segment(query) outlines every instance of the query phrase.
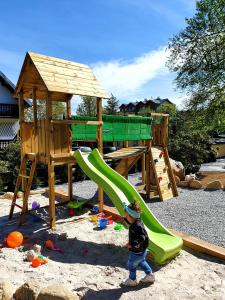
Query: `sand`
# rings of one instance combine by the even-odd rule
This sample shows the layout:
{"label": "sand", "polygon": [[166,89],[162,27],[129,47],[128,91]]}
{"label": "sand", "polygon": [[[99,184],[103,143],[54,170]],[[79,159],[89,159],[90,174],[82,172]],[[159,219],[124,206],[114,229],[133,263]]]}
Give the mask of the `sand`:
{"label": "sand", "polygon": [[[31,267],[29,262],[24,261],[24,254],[15,249],[3,248],[0,253],[0,277],[10,279],[15,289],[28,280],[35,280],[44,286],[54,282],[65,285],[85,299],[113,299],[134,300],[155,299],[159,300],[192,299],[225,299],[225,266],[222,261],[211,257],[188,251],[187,249],[183,250],[179,256],[163,267],[152,265],[157,281],[151,286],[140,286],[133,288],[120,288],[121,281],[127,277],[126,261],[128,253],[124,246],[127,241],[127,230],[115,231],[113,225],[108,226],[106,230],[98,230],[95,224],[90,222],[88,212],[80,216],[69,217],[67,209],[59,208],[57,214],[60,218],[57,222],[57,229],[52,233],[44,222],[33,222],[31,216],[26,218],[26,225],[18,229],[29,238],[27,244],[37,242],[43,245],[44,241],[50,238],[54,240],[56,245],[65,251],[63,254],[58,252],[44,249],[42,253],[48,260],[47,264],[35,269]],[[6,233],[16,229],[19,214],[15,214],[13,221],[8,221],[7,217],[11,201],[4,199],[0,199],[0,240],[2,241]],[[64,241],[58,240],[59,234],[64,232],[68,234],[68,239]],[[30,202],[37,199],[44,204],[44,197],[35,195],[30,198]],[[138,270],[138,280],[143,276],[143,272]]]}

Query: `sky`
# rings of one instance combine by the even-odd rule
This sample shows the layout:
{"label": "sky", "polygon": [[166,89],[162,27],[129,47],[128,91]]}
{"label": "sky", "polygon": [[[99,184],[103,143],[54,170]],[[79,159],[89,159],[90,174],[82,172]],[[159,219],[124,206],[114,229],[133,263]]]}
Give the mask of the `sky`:
{"label": "sky", "polygon": [[[168,98],[178,106],[182,106],[182,100],[187,96],[182,92],[175,90],[174,78],[175,74],[171,73],[165,65],[168,54],[167,47],[169,39],[185,27],[185,17],[192,17],[195,12],[195,0],[66,0],[16,0],[12,1],[2,1],[0,12],[0,69],[15,85],[27,50],[30,51],[87,64],[93,68],[94,73],[108,92],[114,94],[121,104],[153,97]],[[75,99],[72,107],[74,114],[79,100]]]}

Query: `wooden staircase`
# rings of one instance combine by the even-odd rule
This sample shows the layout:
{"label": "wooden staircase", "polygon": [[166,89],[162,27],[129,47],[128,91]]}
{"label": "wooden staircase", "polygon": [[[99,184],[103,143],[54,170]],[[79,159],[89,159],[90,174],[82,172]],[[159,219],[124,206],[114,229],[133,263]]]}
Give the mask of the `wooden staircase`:
{"label": "wooden staircase", "polygon": [[159,196],[162,201],[167,200],[178,195],[176,184],[173,172],[171,166],[169,158],[168,151],[166,147],[158,146],[152,146],[150,152],[151,170],[152,170],[155,178],[156,186]]}
{"label": "wooden staircase", "polygon": [[[36,166],[36,155],[33,153],[28,153],[30,154],[25,154],[21,162],[19,173],[18,175],[13,197],[9,216],[10,220],[12,218],[15,206],[21,209],[20,217],[19,221],[19,225],[22,225],[24,221],[24,216],[28,209],[28,198],[30,194],[31,187],[33,179]],[[22,185],[23,198],[23,202],[22,206],[21,206],[16,203],[17,197],[17,195],[20,189],[21,185]],[[29,175],[27,175],[27,165],[28,161],[31,161],[31,165]]]}

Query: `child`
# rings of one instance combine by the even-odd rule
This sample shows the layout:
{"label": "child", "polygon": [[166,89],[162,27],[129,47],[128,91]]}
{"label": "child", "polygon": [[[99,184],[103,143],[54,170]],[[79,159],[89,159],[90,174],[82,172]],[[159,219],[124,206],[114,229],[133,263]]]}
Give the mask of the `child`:
{"label": "child", "polygon": [[140,283],[152,283],[155,281],[155,277],[153,273],[151,268],[145,259],[147,254],[147,250],[149,239],[143,223],[140,219],[140,209],[136,201],[135,202],[129,205],[130,206],[124,205],[125,215],[125,220],[129,225],[129,241],[127,245],[126,245],[130,252],[129,255],[128,260],[129,278],[122,282],[122,286],[136,286],[138,283],[136,277],[136,270],[139,265],[144,271],[146,275],[140,281]]}

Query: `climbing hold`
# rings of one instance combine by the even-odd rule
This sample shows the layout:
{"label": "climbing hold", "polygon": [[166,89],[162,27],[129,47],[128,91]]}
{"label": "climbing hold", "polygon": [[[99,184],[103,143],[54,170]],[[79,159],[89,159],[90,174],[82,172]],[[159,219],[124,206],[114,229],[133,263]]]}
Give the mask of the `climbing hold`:
{"label": "climbing hold", "polygon": [[172,187],[172,183],[170,181],[168,184],[168,188],[171,188]]}
{"label": "climbing hold", "polygon": [[160,177],[162,176],[158,177],[159,182],[164,178]]}
{"label": "climbing hold", "polygon": [[154,163],[157,163],[158,161],[158,159],[154,159]]}
{"label": "climbing hold", "polygon": [[160,158],[164,156],[164,152],[162,150],[159,155],[159,159]]}

